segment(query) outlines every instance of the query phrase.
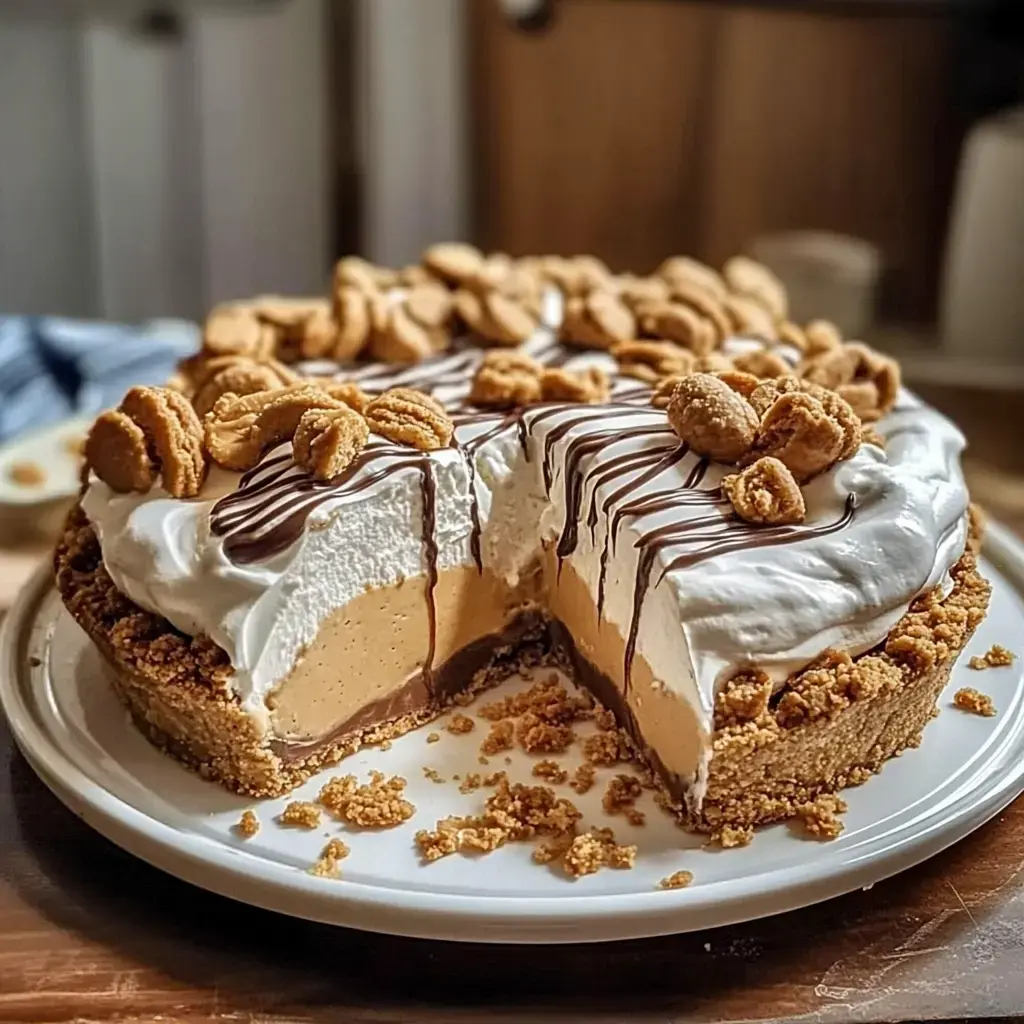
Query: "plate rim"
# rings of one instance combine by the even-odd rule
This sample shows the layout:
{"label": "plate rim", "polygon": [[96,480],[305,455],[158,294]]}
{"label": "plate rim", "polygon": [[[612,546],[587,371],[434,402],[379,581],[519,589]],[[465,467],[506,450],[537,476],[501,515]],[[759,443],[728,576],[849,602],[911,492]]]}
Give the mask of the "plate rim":
{"label": "plate rim", "polygon": [[[107,839],[153,866],[208,891],[269,910],[319,922],[408,937],[499,943],[572,943],[654,937],[737,923],[797,909],[869,886],[924,861],[968,835],[1008,805],[1024,788],[1024,758],[1004,765],[970,792],[971,804],[964,806],[965,794],[957,794],[952,809],[925,811],[872,841],[870,856],[857,850],[813,870],[813,861],[681,890],[557,896],[475,895],[395,888],[349,880],[339,885],[198,834],[183,833],[106,790],[50,742],[22,697],[18,680],[27,663],[20,658],[43,604],[52,591],[52,569],[44,563],[27,582],[0,625],[0,703],[19,749],[34,771],[61,802]],[[1001,524],[989,522],[982,553],[1013,588],[1024,596],[1024,544]]]}

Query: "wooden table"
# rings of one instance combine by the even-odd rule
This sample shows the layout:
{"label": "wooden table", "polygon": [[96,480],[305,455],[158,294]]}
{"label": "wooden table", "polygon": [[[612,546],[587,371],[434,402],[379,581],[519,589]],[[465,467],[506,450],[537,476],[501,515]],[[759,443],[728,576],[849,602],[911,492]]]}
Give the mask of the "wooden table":
{"label": "wooden table", "polygon": [[[587,1020],[676,1021],[769,1020],[794,1017],[835,1022],[1010,1017],[1024,1012],[1024,800],[943,855],[872,889],[773,919],[691,935],[597,946],[534,948],[470,946],[395,939],[313,925],[233,903],[186,885],[126,855],[87,828],[50,795],[14,748],[7,727],[0,721],[0,1022],[127,1021],[240,1021],[441,1022]],[[1024,476],[1017,465],[1000,467],[995,456],[1018,448],[986,442],[985,418],[1013,429],[1014,414],[988,399],[954,410],[984,458],[972,483],[998,515],[1024,530]]]}

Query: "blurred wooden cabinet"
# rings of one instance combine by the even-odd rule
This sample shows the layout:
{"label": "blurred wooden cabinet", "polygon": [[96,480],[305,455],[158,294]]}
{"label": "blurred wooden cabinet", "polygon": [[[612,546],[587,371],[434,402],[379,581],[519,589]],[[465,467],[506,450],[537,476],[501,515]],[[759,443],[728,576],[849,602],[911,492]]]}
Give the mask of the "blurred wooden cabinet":
{"label": "blurred wooden cabinet", "polygon": [[804,5],[799,9],[663,0],[560,0],[552,26],[530,34],[512,27],[493,0],[473,0],[470,43],[477,233],[484,244],[513,251],[595,252],[619,267],[648,270],[667,253],[684,251],[719,263],[763,231],[809,228],[835,230],[867,238],[883,251],[888,304],[903,318],[931,316],[960,130],[949,103],[951,25],[941,17],[901,14],[818,13]]}

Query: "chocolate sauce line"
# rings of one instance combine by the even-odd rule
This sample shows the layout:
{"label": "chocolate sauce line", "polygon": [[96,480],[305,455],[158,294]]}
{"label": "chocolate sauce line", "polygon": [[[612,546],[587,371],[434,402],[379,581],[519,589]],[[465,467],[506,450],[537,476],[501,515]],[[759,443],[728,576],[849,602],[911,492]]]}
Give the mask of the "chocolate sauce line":
{"label": "chocolate sauce line", "polygon": [[573,552],[577,547],[583,489],[586,481],[586,474],[580,471],[580,464],[583,458],[610,444],[642,437],[655,437],[659,434],[672,433],[667,427],[643,425],[623,430],[615,428],[588,433],[576,438],[567,445],[563,462],[564,501],[565,515],[562,534],[555,550],[560,563]]}
{"label": "chocolate sauce line", "polygon": [[[598,520],[598,503],[601,487],[618,477],[650,465],[657,466],[663,459],[666,453],[678,454],[677,460],[685,455],[685,446],[674,444],[643,449],[638,452],[625,453],[613,458],[609,462],[594,473],[586,523],[593,543],[596,537],[596,527]],[[620,494],[636,486],[642,485],[649,477],[646,473],[625,484],[616,494]],[[607,513],[610,499],[602,503],[602,512]]]}
{"label": "chocolate sauce line", "polygon": [[[711,491],[695,490],[706,474],[709,464],[707,459],[703,458],[696,462],[680,487],[665,488],[618,508],[608,521],[600,558],[597,610],[599,621],[603,614],[609,556],[614,552],[618,534],[623,519],[661,511],[661,501],[669,501],[674,505],[685,506],[710,503],[720,500],[720,492],[717,488]],[[610,502],[605,502],[605,511],[610,510]]]}
{"label": "chocolate sauce line", "polygon": [[[308,477],[293,484],[290,492],[296,500],[272,506],[263,516],[251,522],[245,532],[225,534],[224,552],[238,564],[247,564],[271,557],[290,546],[301,534],[310,513],[320,504],[335,497],[350,496],[364,491],[381,480],[405,468],[419,467],[426,458],[425,453],[409,458],[409,450],[392,445],[366,447],[342,475],[327,482],[315,481]],[[347,486],[358,472],[374,462],[385,457],[397,460],[361,479],[352,486]],[[211,515],[211,531],[216,525]]]}
{"label": "chocolate sauce line", "polygon": [[[655,559],[665,548],[684,541],[690,544],[710,543],[698,550],[677,556],[664,568],[655,585],[659,585],[667,573],[688,569],[709,559],[745,549],[784,545],[795,541],[828,535],[844,528],[852,519],[856,506],[855,494],[847,497],[843,514],[833,522],[814,527],[765,527],[742,523],[733,516],[721,516],[722,523],[733,527],[727,541],[721,534],[685,535],[696,527],[708,525],[715,517],[707,517],[684,524],[671,524],[649,532],[638,539],[634,546],[639,549],[633,596],[633,605],[624,658],[624,687],[627,693],[631,685],[631,671],[636,649],[641,613]],[[737,524],[741,532],[740,536],[734,535]]]}
{"label": "chocolate sauce line", "polygon": [[[636,414],[638,409],[627,407],[592,406],[585,411],[569,417],[551,429],[545,437],[542,464],[545,490],[550,493],[553,475],[551,463],[554,447],[576,427],[597,419],[605,420]],[[536,424],[544,419],[547,414],[557,410],[547,410],[532,418],[528,428],[531,433]],[[558,411],[562,411],[567,407],[560,403],[560,408],[556,407]]]}

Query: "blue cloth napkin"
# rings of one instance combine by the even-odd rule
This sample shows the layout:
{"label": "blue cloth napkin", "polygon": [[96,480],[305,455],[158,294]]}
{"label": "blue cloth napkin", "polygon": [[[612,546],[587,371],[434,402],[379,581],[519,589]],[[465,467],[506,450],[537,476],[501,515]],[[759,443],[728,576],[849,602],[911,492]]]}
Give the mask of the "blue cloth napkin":
{"label": "blue cloth napkin", "polygon": [[0,316],[0,444],[24,431],[35,429],[71,416],[92,415],[117,404],[130,386],[137,384],[162,384],[171,376],[177,363],[197,351],[200,343],[199,328],[185,321],[155,321],[136,327],[111,323],[45,318]]}

